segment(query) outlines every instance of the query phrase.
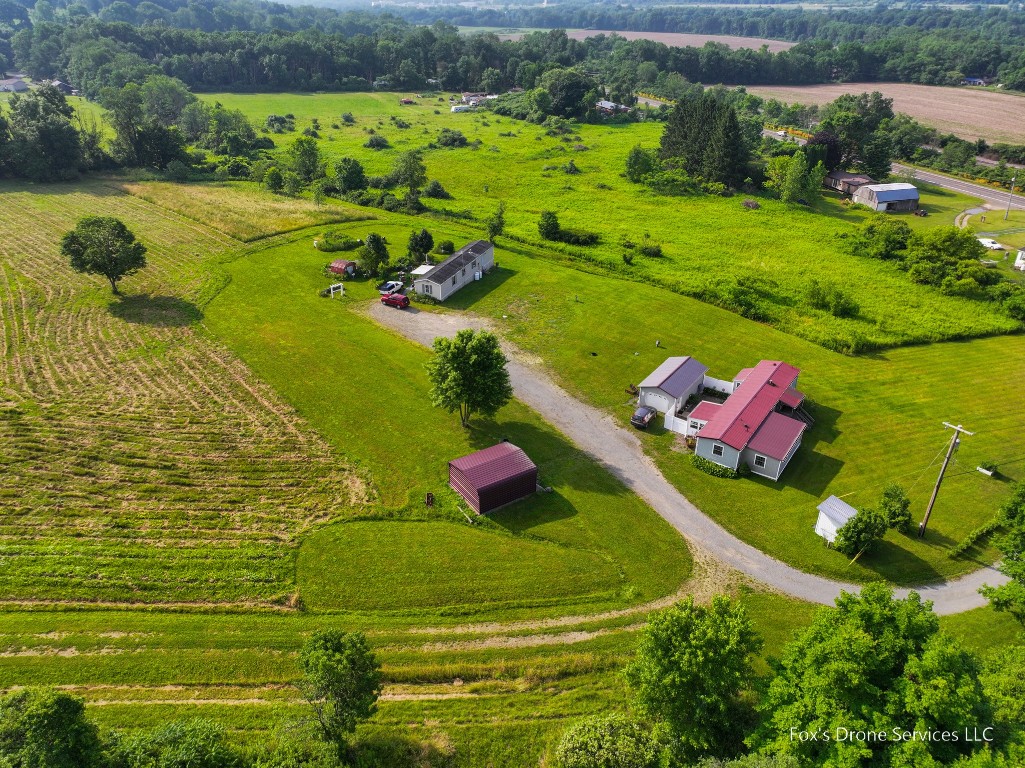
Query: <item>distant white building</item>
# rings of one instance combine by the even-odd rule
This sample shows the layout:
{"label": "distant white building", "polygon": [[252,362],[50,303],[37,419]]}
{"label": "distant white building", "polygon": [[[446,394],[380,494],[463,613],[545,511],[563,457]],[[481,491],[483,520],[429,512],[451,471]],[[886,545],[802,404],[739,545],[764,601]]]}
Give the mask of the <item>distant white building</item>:
{"label": "distant white building", "polygon": [[856,509],[835,496],[830,496],[817,507],[819,513],[815,526],[815,533],[824,538],[827,543],[831,545],[835,542],[838,531],[853,517],[858,513]]}

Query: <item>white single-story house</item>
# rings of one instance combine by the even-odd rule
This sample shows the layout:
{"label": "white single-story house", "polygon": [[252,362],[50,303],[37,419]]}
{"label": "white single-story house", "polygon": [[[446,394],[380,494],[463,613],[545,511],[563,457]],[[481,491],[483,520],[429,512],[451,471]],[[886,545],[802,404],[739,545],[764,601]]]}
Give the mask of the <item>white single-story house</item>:
{"label": "white single-story house", "polygon": [[444,261],[414,278],[414,289],[417,294],[431,297],[438,301],[443,301],[470,282],[479,279],[494,266],[494,245],[488,241],[478,240],[465,246]]}
{"label": "white single-story house", "polygon": [[819,513],[815,526],[815,533],[822,537],[830,545],[834,543],[838,532],[849,520],[857,514],[856,509],[835,496],[830,496],[817,507]]}
{"label": "white single-story house", "polygon": [[914,185],[907,183],[893,183],[891,184],[868,184],[857,187],[852,194],[853,202],[867,206],[876,211],[913,211],[919,208],[919,192]]}
{"label": "white single-story house", "polygon": [[1017,253],[1015,261],[1013,267],[1013,269],[1020,271],[1025,271],[1025,251],[1019,250]]}
{"label": "white single-story house", "polygon": [[638,405],[650,407],[661,413],[675,413],[681,409],[691,395],[701,392],[705,374],[708,368],[690,356],[669,357],[654,371],[639,384]]}

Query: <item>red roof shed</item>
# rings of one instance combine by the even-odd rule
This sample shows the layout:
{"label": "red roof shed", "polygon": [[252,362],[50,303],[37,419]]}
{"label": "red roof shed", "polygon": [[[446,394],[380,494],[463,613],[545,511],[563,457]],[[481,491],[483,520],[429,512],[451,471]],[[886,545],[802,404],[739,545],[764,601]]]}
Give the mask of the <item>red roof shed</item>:
{"label": "red roof shed", "polygon": [[536,491],[538,472],[537,467],[520,448],[508,442],[504,442],[449,462],[449,483],[467,502],[476,511],[483,514],[530,495]]}
{"label": "red roof shed", "polygon": [[349,260],[339,259],[331,262],[329,269],[333,274],[344,274],[353,275],[357,266],[356,262]]}

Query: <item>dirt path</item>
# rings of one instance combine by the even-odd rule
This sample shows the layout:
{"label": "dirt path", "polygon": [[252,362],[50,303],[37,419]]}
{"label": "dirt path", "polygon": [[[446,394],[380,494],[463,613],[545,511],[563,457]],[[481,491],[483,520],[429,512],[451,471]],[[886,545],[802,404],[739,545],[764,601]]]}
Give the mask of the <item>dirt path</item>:
{"label": "dirt path", "polygon": [[[698,556],[707,553],[758,582],[799,599],[831,606],[842,591],[859,591],[858,585],[836,581],[800,571],[773,558],[735,537],[703,513],[666,480],[643,450],[637,436],[617,423],[611,416],[576,399],[560,387],[538,366],[525,362],[526,356],[511,344],[503,341],[503,347],[510,359],[508,369],[516,397],[537,412],[649,504],[685,537]],[[459,329],[488,327],[485,320],[466,313],[440,313],[422,312],[415,309],[396,310],[374,302],[368,311],[375,320],[412,340],[429,347],[436,336],[453,336]],[[957,613],[988,604],[977,591],[985,582],[994,586],[1008,580],[993,567],[986,567],[956,580],[915,588],[924,598],[933,601],[937,613],[943,615]],[[897,589],[897,596],[905,596],[909,589]]]}

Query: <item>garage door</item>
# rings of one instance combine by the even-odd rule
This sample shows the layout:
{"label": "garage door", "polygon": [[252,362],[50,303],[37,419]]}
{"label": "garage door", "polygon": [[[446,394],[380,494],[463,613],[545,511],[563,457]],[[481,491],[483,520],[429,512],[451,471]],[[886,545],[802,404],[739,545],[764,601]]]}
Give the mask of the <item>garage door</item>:
{"label": "garage door", "polygon": [[644,404],[655,409],[660,412],[665,413],[670,409],[670,401],[666,396],[656,393],[648,392]]}

